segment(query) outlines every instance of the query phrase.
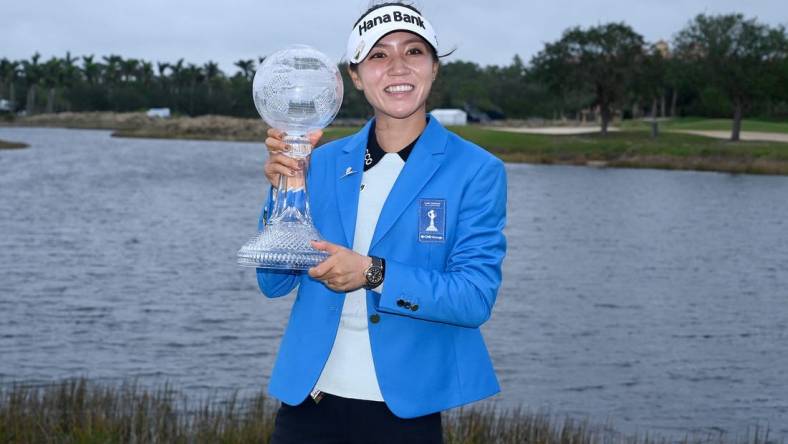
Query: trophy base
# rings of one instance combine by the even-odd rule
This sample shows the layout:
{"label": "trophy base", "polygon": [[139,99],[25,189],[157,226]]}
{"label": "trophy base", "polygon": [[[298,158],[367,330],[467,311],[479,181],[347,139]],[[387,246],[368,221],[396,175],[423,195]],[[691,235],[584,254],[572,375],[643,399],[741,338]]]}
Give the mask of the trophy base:
{"label": "trophy base", "polygon": [[320,263],[328,257],[327,253],[315,249],[310,245],[310,240],[321,240],[318,232],[312,225],[298,222],[276,222],[268,225],[241,248],[238,252],[238,264],[242,266],[260,268],[287,270],[306,270]]}

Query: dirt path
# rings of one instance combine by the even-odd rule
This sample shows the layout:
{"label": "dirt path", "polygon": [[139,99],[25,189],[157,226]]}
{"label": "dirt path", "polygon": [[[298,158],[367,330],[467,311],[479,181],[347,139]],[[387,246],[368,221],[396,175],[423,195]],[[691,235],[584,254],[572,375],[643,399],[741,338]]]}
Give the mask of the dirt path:
{"label": "dirt path", "polygon": [[[577,127],[545,127],[539,128],[517,127],[503,127],[487,126],[485,129],[508,132],[533,134],[556,135],[572,135],[597,133],[601,131],[601,128],[597,126]],[[743,131],[740,134],[740,139],[744,141],[766,141],[783,142],[788,143],[788,133],[782,133]],[[721,139],[730,139],[730,131],[724,130],[663,130],[667,132],[690,134]],[[608,131],[613,132],[617,132],[621,130],[616,127],[608,127]]]}
{"label": "dirt path", "polygon": [[[556,135],[570,135],[583,134],[598,133],[601,131],[601,127],[597,126],[577,127],[543,127],[539,128],[517,127],[504,127],[486,126],[485,129],[508,132],[533,134]],[[608,126],[608,132],[615,132],[620,131],[620,128]]]}
{"label": "dirt path", "polygon": [[[487,126],[483,128],[495,131],[503,131],[509,133],[540,134],[545,134],[555,136],[570,136],[574,134],[591,134],[600,132],[603,128],[596,126],[550,126],[542,128],[531,128],[507,126]],[[622,131],[615,127],[610,126],[606,129],[611,132]]]}
{"label": "dirt path", "polygon": [[[758,132],[745,131],[740,132],[740,139],[744,141],[769,141],[784,142],[788,143],[788,134],[784,133]],[[711,130],[670,130],[670,132],[674,132],[697,135],[722,139],[729,139],[731,135],[731,131]]]}

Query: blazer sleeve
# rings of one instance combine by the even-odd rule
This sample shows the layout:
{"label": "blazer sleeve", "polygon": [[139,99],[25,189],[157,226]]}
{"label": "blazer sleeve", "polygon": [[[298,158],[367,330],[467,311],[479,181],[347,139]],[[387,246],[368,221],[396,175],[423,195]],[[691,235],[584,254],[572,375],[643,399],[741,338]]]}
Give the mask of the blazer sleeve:
{"label": "blazer sleeve", "polygon": [[408,263],[386,259],[385,284],[379,300],[378,310],[382,312],[404,315],[416,318],[474,328],[480,326],[490,317],[502,277],[502,263],[506,250],[506,240],[503,232],[506,215],[507,183],[505,170],[502,162],[496,158],[490,158],[469,182],[463,196],[455,229],[456,236],[447,260],[445,271],[427,269]]}
{"label": "blazer sleeve", "polygon": [[[256,268],[258,285],[261,291],[266,297],[271,298],[281,297],[287,295],[298,285],[300,277],[300,273],[294,272]],[[274,198],[273,187],[270,187],[267,198],[258,222],[258,231],[262,231],[267,223],[269,217],[273,211],[274,205]]]}

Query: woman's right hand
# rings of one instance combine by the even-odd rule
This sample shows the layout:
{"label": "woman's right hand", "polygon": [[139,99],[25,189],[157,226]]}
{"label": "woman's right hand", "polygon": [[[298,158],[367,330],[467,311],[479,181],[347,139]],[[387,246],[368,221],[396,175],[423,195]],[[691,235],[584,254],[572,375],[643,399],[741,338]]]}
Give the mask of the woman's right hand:
{"label": "woman's right hand", "polygon": [[[295,176],[295,172],[302,169],[302,162],[285,154],[290,149],[283,140],[285,133],[278,129],[270,127],[267,131],[267,136],[265,144],[269,152],[269,156],[264,165],[264,173],[269,182],[276,188],[279,184],[279,180],[281,173],[290,177]],[[309,142],[315,147],[323,134],[321,129],[308,134]]]}

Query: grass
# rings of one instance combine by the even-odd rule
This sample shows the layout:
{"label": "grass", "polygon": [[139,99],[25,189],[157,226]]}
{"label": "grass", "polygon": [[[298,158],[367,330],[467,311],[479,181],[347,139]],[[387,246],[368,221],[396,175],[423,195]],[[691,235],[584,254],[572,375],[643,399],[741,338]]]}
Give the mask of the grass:
{"label": "grass", "polygon": [[[648,131],[632,129],[608,134],[556,135],[527,134],[496,131],[472,125],[449,128],[455,133],[485,148],[505,161],[547,164],[571,164],[582,165],[598,163],[609,166],[722,171],[736,173],[788,174],[788,143],[751,141],[730,142],[725,140],[687,134],[663,132],[656,138],[652,138]],[[325,141],[330,140],[355,132],[359,128],[328,128],[324,136]]]}
{"label": "grass", "polygon": [[[680,118],[671,119],[660,122],[660,129],[668,130],[699,130],[722,131],[732,131],[732,119],[714,119],[695,117],[684,117]],[[773,121],[750,119],[743,119],[742,124],[742,131],[764,132],[788,134],[788,121]],[[650,130],[650,123],[639,120],[635,121],[628,120],[622,123],[621,127],[627,129],[646,129]]]}
{"label": "grass", "polygon": [[23,143],[4,141],[5,140],[0,140],[0,149],[14,149],[25,148],[29,146],[29,145]]}
{"label": "grass", "polygon": [[[82,378],[62,381],[39,387],[16,385],[0,388],[0,443],[11,443],[268,443],[272,434],[277,405],[263,395],[241,400],[234,395],[224,400],[207,400],[191,407],[188,399],[169,386],[150,392],[132,383],[115,386],[99,385]],[[545,414],[517,411],[497,412],[489,407],[453,410],[443,416],[445,444],[511,444],[515,443],[546,444],[662,444],[677,442],[655,435],[631,436],[615,432],[610,424],[596,426],[585,420],[579,421],[569,418],[557,419]],[[770,444],[768,429],[756,429],[754,434],[733,441],[724,435],[686,436],[679,442],[685,444],[715,443]]]}

